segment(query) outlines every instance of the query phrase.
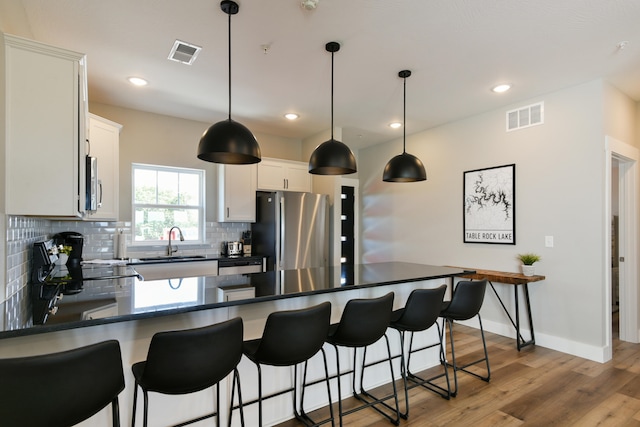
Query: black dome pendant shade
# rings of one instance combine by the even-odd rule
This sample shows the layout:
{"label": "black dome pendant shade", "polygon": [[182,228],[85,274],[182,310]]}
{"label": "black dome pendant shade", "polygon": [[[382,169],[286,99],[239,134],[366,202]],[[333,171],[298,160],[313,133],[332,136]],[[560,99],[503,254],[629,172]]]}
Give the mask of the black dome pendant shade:
{"label": "black dome pendant shade", "polygon": [[331,139],[322,143],[315,149],[310,158],[309,165],[309,173],[320,175],[336,175],[351,174],[357,172],[356,160],[354,155],[347,145],[334,139],[333,106],[333,89],[334,85],[333,72],[333,63],[334,53],[340,50],[340,44],[336,42],[328,42],[325,47],[328,52],[331,52],[332,61],[331,82]]}
{"label": "black dome pendant shade", "polygon": [[228,14],[228,47],[229,57],[228,61],[229,95],[229,119],[216,123],[208,128],[203,134],[199,143],[197,157],[202,160],[210,162],[226,164],[253,164],[261,161],[261,152],[256,138],[247,127],[231,119],[231,16],[238,13],[239,7],[236,2],[229,0],[223,0],[220,4],[221,10]]}
{"label": "black dome pendant shade", "polygon": [[426,172],[423,164],[417,157],[406,152],[406,131],[405,127],[406,121],[406,79],[411,75],[411,71],[407,70],[399,71],[399,77],[404,78],[404,100],[403,133],[403,153],[392,158],[385,166],[383,174],[383,181],[388,182],[414,182],[426,180]]}

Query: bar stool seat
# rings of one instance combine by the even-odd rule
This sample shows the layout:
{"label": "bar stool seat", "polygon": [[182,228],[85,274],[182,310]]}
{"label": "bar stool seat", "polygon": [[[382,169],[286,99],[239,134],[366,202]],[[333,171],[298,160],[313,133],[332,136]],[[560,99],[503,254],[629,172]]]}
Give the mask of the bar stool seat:
{"label": "bar stool seat", "polygon": [[[135,425],[138,386],[142,389],[144,398],[143,425],[147,427],[148,417],[148,392],[155,392],[168,395],[179,395],[193,393],[216,385],[215,412],[178,424],[185,425],[216,416],[217,425],[220,425],[220,381],[233,372],[231,403],[232,407],[237,387],[239,403],[242,402],[237,366],[242,357],[243,323],[241,318],[236,318],[205,327],[156,333],[151,339],[146,360],[131,365],[135,381],[132,416],[132,427]],[[241,422],[244,427],[244,417],[241,411]],[[231,425],[231,409],[229,415],[229,425]]]}
{"label": "bar stool seat", "polygon": [[[484,298],[487,280],[479,280],[477,281],[462,281],[458,282],[454,290],[451,300],[443,303],[440,315],[449,327],[452,362],[447,364],[453,368],[454,378],[454,391],[450,394],[456,397],[458,390],[458,386],[457,371],[463,371],[484,381],[489,382],[490,378],[490,367],[485,337],[480,312]],[[461,321],[468,320],[477,316],[478,318],[484,353],[484,357],[465,364],[461,366],[457,364],[455,353],[453,330],[454,321]],[[466,368],[485,361],[486,375],[481,375]]]}
{"label": "bar stool seat", "polygon": [[[258,402],[259,426],[263,426],[263,400],[281,395],[286,393],[293,392],[293,409],[295,417],[306,425],[318,425],[331,422],[333,426],[333,411],[331,407],[331,397],[326,356],[323,346],[329,328],[331,312],[331,305],[328,301],[318,305],[304,309],[274,312],[268,316],[261,338],[244,342],[243,348],[244,355],[256,365],[258,372],[258,399],[244,403],[244,407]],[[327,393],[330,410],[330,418],[317,423],[308,416],[304,409],[304,387],[302,391],[299,406],[297,402],[297,371],[296,366],[304,362],[303,385],[306,380],[307,372],[307,362],[319,352],[323,355]],[[265,365],[281,367],[294,367],[294,379],[292,387],[266,396],[262,396],[262,372],[261,365]]]}
{"label": "bar stool seat", "polygon": [[[347,302],[344,309],[339,323],[331,325],[327,340],[335,349],[337,373],[339,414],[340,426],[343,426],[343,417],[354,412],[370,407],[381,414],[394,424],[398,426],[400,418],[397,391],[395,385],[391,352],[388,338],[385,333],[390,322],[393,305],[394,293],[391,292],[379,298],[363,299],[353,299]],[[360,392],[356,391],[355,371],[357,348],[363,348],[363,367],[366,361],[366,348],[385,337],[393,391],[392,396],[395,400],[395,408],[384,402],[391,397],[377,398],[363,388],[364,369],[361,370],[360,385]],[[362,405],[343,412],[341,385],[340,376],[353,374],[352,388],[353,396],[362,402]],[[338,347],[353,348],[353,369],[341,373]],[[393,412],[393,416],[376,406],[381,405]]]}
{"label": "bar stool seat", "polygon": [[75,425],[90,418],[107,406],[111,404],[112,422],[113,427],[120,426],[118,395],[125,387],[120,346],[118,341],[110,340],[103,342],[62,352],[20,358],[0,359],[0,424],[6,426],[32,426],[65,427]]}

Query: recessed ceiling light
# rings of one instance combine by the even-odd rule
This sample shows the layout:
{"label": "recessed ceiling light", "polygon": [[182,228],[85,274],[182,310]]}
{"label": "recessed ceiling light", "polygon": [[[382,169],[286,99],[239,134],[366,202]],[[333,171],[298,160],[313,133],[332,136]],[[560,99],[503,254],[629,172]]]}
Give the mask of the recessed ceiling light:
{"label": "recessed ceiling light", "polygon": [[390,123],[389,126],[390,127],[394,129],[400,128],[402,125],[402,123],[398,122],[392,122],[394,123]]}
{"label": "recessed ceiling light", "polygon": [[299,118],[299,115],[294,113],[288,113],[283,116],[289,120],[295,120]]}
{"label": "recessed ceiling light", "polygon": [[142,78],[138,77],[129,77],[128,80],[130,83],[136,86],[146,86],[148,83],[148,81]]}
{"label": "recessed ceiling light", "polygon": [[511,85],[509,84],[500,84],[492,88],[492,91],[496,93],[502,93],[508,91],[511,87]]}

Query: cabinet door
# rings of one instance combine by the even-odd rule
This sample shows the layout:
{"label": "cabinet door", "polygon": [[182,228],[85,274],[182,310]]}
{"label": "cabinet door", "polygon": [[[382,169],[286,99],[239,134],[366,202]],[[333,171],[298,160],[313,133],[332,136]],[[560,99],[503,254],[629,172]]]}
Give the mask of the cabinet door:
{"label": "cabinet door", "polygon": [[86,111],[84,55],[48,46],[16,37],[4,35],[4,74],[4,80],[0,82],[5,87],[6,115],[6,167],[5,172],[6,214],[77,217],[84,211],[84,148]]}
{"label": "cabinet door", "polygon": [[285,189],[285,170],[284,166],[276,161],[264,159],[258,164],[258,189],[263,190],[270,190],[277,191]]}
{"label": "cabinet door", "polygon": [[307,192],[311,192],[311,177],[308,171],[308,165],[302,162],[264,158],[258,165],[258,189],[262,190]]}
{"label": "cabinet door", "polygon": [[98,166],[98,177],[99,181],[98,190],[98,211],[86,218],[90,220],[117,220],[118,216],[119,200],[119,136],[122,126],[118,124],[94,115],[90,115],[89,128],[89,155],[97,158]]}
{"label": "cabinet door", "polygon": [[286,186],[286,190],[290,191],[305,192],[311,192],[311,176],[308,171],[308,164],[300,162],[299,164],[290,163],[286,165],[287,169],[286,180],[285,182]]}
{"label": "cabinet door", "polygon": [[249,165],[218,165],[218,183],[219,189],[218,196],[218,222],[255,222],[256,206],[257,165],[251,164]]}

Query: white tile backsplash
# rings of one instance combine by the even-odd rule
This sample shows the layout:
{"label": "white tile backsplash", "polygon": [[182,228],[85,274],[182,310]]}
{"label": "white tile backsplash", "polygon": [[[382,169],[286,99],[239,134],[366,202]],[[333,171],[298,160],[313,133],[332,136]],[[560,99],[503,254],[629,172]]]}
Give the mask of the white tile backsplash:
{"label": "white tile backsplash", "polygon": [[[81,221],[68,221],[16,216],[7,216],[6,238],[7,242],[6,263],[6,293],[3,299],[7,309],[6,324],[20,326],[26,321],[30,321],[31,314],[26,312],[29,306],[27,298],[29,297],[28,286],[33,243],[49,239],[56,233],[64,231],[75,231],[84,235],[83,259],[110,259],[114,257],[113,236],[118,230],[123,230],[127,240],[128,257],[153,256],[163,255],[167,246],[160,246],[138,250],[131,243],[131,222]],[[250,223],[226,223],[206,222],[205,245],[189,245],[179,250],[183,255],[220,255],[221,242],[239,240],[243,232],[250,229]]]}

